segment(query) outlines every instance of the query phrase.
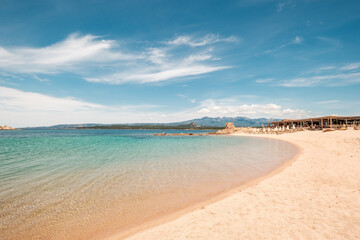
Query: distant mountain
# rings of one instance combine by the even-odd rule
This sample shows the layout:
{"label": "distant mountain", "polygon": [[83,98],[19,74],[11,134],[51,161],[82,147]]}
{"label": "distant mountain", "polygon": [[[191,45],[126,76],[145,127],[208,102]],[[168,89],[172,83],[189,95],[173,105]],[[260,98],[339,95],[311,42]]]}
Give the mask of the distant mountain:
{"label": "distant mountain", "polygon": [[193,123],[197,124],[201,126],[211,126],[224,127],[227,122],[233,122],[235,126],[240,127],[258,127],[262,124],[266,125],[268,122],[273,121],[278,121],[282,119],[274,119],[260,118],[254,119],[243,117],[217,117],[213,118],[209,117],[202,117],[204,118],[194,119],[190,120],[181,122],[169,123],[172,125],[184,125]]}
{"label": "distant mountain", "polygon": [[22,128],[22,129],[29,130],[43,130],[60,129],[74,129],[80,127],[86,127],[97,126],[101,126],[110,125],[108,124],[101,124],[93,123],[90,123],[86,124],[64,124],[49,126],[31,127]]}
{"label": "distant mountain", "polygon": [[197,124],[191,123],[192,124],[180,125],[174,125],[154,124],[146,124],[124,125],[126,124],[118,125],[95,126],[87,127],[81,127],[77,129],[141,129],[156,130],[154,129],[161,130],[219,130],[225,128],[223,127],[205,126],[201,126]]}
{"label": "distant mountain", "polygon": [[36,127],[22,128],[25,129],[67,129],[82,128],[86,128],[96,126],[103,126],[120,125],[137,126],[139,125],[166,126],[192,125],[195,129],[202,126],[219,127],[224,127],[226,122],[233,122],[235,126],[240,127],[258,127],[262,124],[266,125],[269,121],[278,121],[282,119],[274,119],[260,118],[254,119],[243,117],[214,117],[216,118],[208,117],[203,117],[203,118],[187,120],[187,121],[168,123],[137,123],[129,124],[131,123],[125,124],[99,124],[95,123],[79,124],[67,124],[57,125],[46,127]]}

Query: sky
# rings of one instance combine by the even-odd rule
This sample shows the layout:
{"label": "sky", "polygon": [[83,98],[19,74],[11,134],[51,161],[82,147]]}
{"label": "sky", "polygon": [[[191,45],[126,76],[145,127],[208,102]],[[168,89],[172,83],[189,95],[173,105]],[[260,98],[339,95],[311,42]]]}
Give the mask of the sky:
{"label": "sky", "polygon": [[172,122],[204,117],[295,118],[315,117],[325,115],[360,115],[360,0],[295,0],[177,1],[143,0],[104,1],[96,0],[78,1],[56,0],[38,1],[1,0],[0,9],[0,125],[9,125],[15,127],[46,126],[58,124],[93,123],[129,123]]}

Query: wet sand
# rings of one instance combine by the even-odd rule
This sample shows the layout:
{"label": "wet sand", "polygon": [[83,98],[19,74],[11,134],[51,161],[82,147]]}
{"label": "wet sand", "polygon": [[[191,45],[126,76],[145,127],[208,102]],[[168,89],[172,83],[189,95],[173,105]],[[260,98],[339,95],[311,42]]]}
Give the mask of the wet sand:
{"label": "wet sand", "polygon": [[[296,145],[301,151],[297,157],[272,173],[262,178],[242,186],[225,197],[199,206],[195,209],[150,224],[147,228],[128,237],[133,240],[140,239],[240,239],[360,239],[360,131],[348,130],[347,131],[321,132],[301,132],[278,135],[255,135],[237,134],[244,136],[272,138],[287,141]],[[112,236],[112,239],[118,239],[124,236]]]}

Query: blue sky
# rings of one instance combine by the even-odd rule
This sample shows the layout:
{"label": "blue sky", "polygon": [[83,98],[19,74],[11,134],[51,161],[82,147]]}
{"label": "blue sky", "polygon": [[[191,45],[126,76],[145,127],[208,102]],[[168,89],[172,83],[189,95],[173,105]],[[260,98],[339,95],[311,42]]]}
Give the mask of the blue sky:
{"label": "blue sky", "polygon": [[0,125],[5,124],[17,127],[49,125],[65,123],[89,123],[162,122],[178,121],[207,116],[231,116],[287,118],[298,118],[325,115],[360,115],[360,1],[305,0],[299,1],[291,0],[185,1],[103,1],[96,0],[78,1],[26,1],[2,0],[0,8]]}

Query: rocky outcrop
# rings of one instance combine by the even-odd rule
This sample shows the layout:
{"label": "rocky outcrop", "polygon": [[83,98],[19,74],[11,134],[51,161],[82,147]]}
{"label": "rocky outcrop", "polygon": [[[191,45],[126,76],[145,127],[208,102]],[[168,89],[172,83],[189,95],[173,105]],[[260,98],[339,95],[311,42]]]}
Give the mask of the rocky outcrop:
{"label": "rocky outcrop", "polygon": [[225,129],[217,131],[217,134],[230,134],[235,132],[239,130],[239,128],[235,127],[234,123],[230,122],[229,122],[225,124]]}
{"label": "rocky outcrop", "polygon": [[229,122],[225,124],[225,129],[234,129],[232,130],[236,129],[235,125],[233,124],[235,123]]}
{"label": "rocky outcrop", "polygon": [[168,133],[170,134],[165,133],[157,134],[159,133],[154,133],[154,136],[163,136],[167,135],[168,136],[199,136],[218,135],[224,135],[231,134],[235,132],[248,132],[253,130],[254,129],[249,127],[245,128],[240,128],[235,126],[234,123],[230,122],[229,122],[225,124],[225,128],[221,130],[215,132],[199,133]]}
{"label": "rocky outcrop", "polygon": [[6,125],[2,126],[0,126],[0,130],[16,130],[16,129]]}
{"label": "rocky outcrop", "polygon": [[166,135],[170,136],[201,136],[204,134],[198,133],[200,134],[196,133],[173,133],[169,134]]}

